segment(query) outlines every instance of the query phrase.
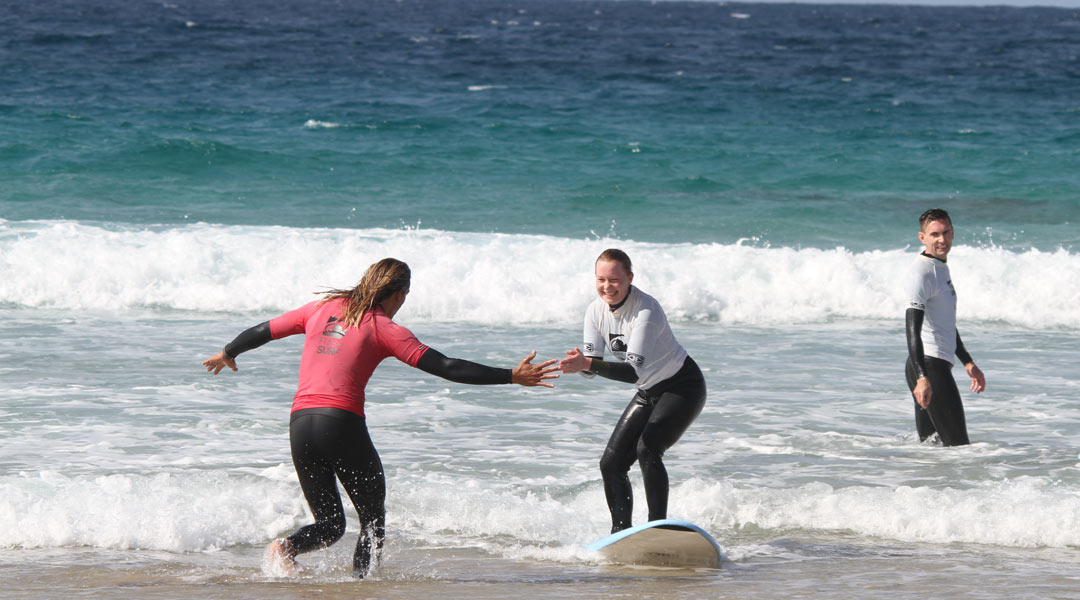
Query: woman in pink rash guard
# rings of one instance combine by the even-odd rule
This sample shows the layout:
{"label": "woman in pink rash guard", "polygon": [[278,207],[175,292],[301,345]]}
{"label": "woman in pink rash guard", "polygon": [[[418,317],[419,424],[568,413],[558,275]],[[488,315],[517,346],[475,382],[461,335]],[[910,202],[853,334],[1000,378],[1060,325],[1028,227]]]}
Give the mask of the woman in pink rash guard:
{"label": "woman in pink rash guard", "polygon": [[236,371],[235,356],[273,340],[302,333],[305,337],[300,366],[298,388],[293,402],[290,423],[290,442],[294,466],[306,499],[316,520],[284,539],[274,540],[266,550],[270,559],[291,573],[295,570],[294,556],[334,544],[345,533],[346,519],[335,479],[339,480],[358,512],[361,530],[353,558],[355,572],[362,578],[378,561],[383,542],[385,523],[385,480],[381,461],[367,432],[364,409],[366,383],[379,363],[390,356],[424,371],[455,382],[480,385],[516,383],[525,386],[554,386],[544,380],[558,377],[552,360],[532,365],[535,350],[511,371],[448,357],[418,341],[410,331],[392,320],[409,293],[411,273],[406,263],[389,257],[370,266],[354,289],[328,291],[324,297],[242,332],[220,352],[202,363],[214,375],[226,367]]}

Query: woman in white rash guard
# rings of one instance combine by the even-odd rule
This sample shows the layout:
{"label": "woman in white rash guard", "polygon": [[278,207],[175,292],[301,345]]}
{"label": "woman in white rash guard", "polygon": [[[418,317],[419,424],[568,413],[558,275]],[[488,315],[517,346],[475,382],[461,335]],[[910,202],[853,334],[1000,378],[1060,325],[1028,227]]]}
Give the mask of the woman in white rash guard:
{"label": "woman in white rash guard", "polygon": [[[566,352],[567,357],[559,363],[563,372],[603,377],[636,385],[638,390],[615,426],[600,462],[607,501],[612,518],[612,533],[631,527],[633,500],[628,472],[634,461],[639,462],[642,471],[650,521],[667,518],[669,480],[662,458],[665,451],[677,441],[701,412],[706,398],[706,385],[701,370],[674,337],[662,308],[656,300],[632,285],[633,274],[629,257],[620,249],[607,249],[595,261],[597,299],[588,307],[584,320],[584,353],[578,347]],[[618,361],[603,361],[606,347]]]}

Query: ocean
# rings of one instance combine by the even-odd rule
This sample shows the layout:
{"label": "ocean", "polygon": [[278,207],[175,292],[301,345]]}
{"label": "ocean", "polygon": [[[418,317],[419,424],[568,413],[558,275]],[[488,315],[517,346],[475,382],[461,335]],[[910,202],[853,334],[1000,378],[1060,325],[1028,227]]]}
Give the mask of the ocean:
{"label": "ocean", "polygon": [[[0,558],[1,598],[418,598],[1080,598],[1080,9],[562,0],[188,1],[40,0],[0,8]],[[509,368],[532,350],[550,359],[579,344],[595,256],[608,247],[624,248],[635,262],[635,284],[662,303],[678,338],[704,370],[710,393],[703,413],[665,458],[672,482],[669,515],[705,527],[725,549],[723,568],[691,571],[609,565],[582,549],[611,527],[597,465],[609,433],[634,391],[625,384],[565,375],[552,390],[458,385],[386,360],[368,386],[368,425],[388,475],[388,537],[382,566],[366,581],[350,575],[356,517],[337,546],[300,557],[303,573],[289,579],[262,564],[265,544],[311,521],[288,455],[288,420],[301,340],[283,339],[239,357],[239,372],[209,376],[199,364],[244,329],[309,301],[323,289],[352,286],[370,263],[390,255],[411,264],[413,290],[396,320],[444,354]],[[949,264],[959,297],[958,326],[989,387],[976,397],[957,368],[973,445],[954,449],[919,442],[904,374],[903,273],[919,251],[917,215],[933,206],[950,211],[957,233]],[[634,467],[635,522],[646,517],[640,475]]]}

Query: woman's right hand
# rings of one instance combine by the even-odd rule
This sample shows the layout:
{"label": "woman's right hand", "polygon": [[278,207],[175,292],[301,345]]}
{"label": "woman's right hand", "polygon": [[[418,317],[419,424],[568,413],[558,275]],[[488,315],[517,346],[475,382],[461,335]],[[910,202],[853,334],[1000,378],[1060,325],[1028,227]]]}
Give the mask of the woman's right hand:
{"label": "woman's right hand", "polygon": [[202,364],[208,371],[216,375],[223,369],[227,367],[234,371],[238,370],[234,359],[226,356],[223,351],[222,351],[203,361]]}
{"label": "woman's right hand", "polygon": [[576,347],[572,350],[566,351],[567,357],[560,361],[559,368],[563,373],[571,374],[587,370],[590,366],[590,359],[582,354],[579,348]]}

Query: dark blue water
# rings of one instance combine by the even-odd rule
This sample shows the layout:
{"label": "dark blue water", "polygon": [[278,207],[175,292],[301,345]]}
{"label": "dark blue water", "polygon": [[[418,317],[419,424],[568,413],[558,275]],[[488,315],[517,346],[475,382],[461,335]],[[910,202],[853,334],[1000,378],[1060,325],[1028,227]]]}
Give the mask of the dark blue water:
{"label": "dark blue water", "polygon": [[347,2],[280,0],[259,3],[46,1],[11,5],[0,18],[0,219],[53,219],[155,224],[194,222],[364,228],[416,226],[447,230],[547,234],[577,238],[610,234],[635,240],[721,242],[751,237],[772,245],[871,248],[908,236],[912,216],[933,204],[953,210],[971,232],[993,228],[999,242],[1048,247],[1076,244],[1080,202],[1080,10],[1055,8],[866,6],[571,1]]}

